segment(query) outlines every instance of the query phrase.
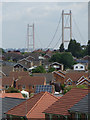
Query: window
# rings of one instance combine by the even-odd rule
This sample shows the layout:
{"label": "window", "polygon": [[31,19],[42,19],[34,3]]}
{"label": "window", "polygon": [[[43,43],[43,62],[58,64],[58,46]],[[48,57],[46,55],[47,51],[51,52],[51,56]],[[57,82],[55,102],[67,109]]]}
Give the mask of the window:
{"label": "window", "polygon": [[83,68],[83,66],[80,66],[80,68]]}
{"label": "window", "polygon": [[31,87],[34,88],[34,85]]}
{"label": "window", "polygon": [[5,85],[5,88],[8,89],[10,87],[7,85]]}
{"label": "window", "polygon": [[24,86],[23,84],[22,89],[25,89],[25,85]]}
{"label": "window", "polygon": [[75,67],[78,68],[78,66]]}
{"label": "window", "polygon": [[68,82],[68,85],[72,85],[72,82]]}

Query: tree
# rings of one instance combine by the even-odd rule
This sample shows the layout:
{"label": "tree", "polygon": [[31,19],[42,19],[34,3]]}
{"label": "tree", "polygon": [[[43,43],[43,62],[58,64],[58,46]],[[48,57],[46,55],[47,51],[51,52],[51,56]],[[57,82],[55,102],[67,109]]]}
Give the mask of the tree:
{"label": "tree", "polygon": [[65,68],[71,68],[74,62],[73,58],[71,54],[72,53],[66,52],[62,52],[64,53],[57,53],[52,56],[49,61],[52,62],[58,62],[64,64]]}
{"label": "tree", "polygon": [[46,72],[44,68],[42,67],[44,66],[39,66],[31,71],[33,72],[31,73],[45,73]]}
{"label": "tree", "polygon": [[84,85],[80,85],[72,86],[71,85],[64,88],[64,94],[65,94],[73,88],[78,88],[87,89],[88,87]]}
{"label": "tree", "polygon": [[59,62],[61,58],[60,53],[58,53],[54,54],[50,59],[49,62]]}
{"label": "tree", "polygon": [[19,93],[21,92],[17,89],[13,87],[9,87],[6,91],[6,93]]}
{"label": "tree", "polygon": [[64,52],[65,51],[63,43],[62,43],[59,49],[60,52]]}
{"label": "tree", "polygon": [[68,46],[68,52],[71,52],[73,56],[78,58],[82,56],[81,54],[82,50],[80,43],[76,42],[76,40],[72,40],[71,38],[69,45]]}
{"label": "tree", "polygon": [[50,67],[48,71],[48,72],[52,72],[56,70],[55,69],[54,67]]}
{"label": "tree", "polygon": [[64,64],[65,68],[71,68],[74,62],[73,58],[71,54],[72,53],[65,52],[61,54],[61,56],[60,63]]}

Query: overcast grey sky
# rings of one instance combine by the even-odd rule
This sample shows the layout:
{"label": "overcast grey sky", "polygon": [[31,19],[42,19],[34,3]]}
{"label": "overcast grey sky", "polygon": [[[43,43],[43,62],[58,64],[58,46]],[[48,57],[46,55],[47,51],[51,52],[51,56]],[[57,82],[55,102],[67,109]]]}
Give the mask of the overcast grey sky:
{"label": "overcast grey sky", "polygon": [[[40,3],[20,2],[16,2],[12,3],[11,2],[7,3],[3,3],[2,8],[2,15],[3,19],[2,24],[2,44],[3,48],[24,48],[26,47],[27,33],[27,25],[28,23],[31,24],[34,22],[35,26],[35,48],[46,48],[51,40],[53,36],[57,26],[59,20],[61,15],[62,11],[63,10],[67,11],[72,10],[72,14],[73,18],[72,17],[73,25],[73,38],[74,38],[79,42],[82,44],[87,44],[88,38],[88,3],[83,2],[77,3],[73,2],[62,3],[64,2],[44,3]],[[62,33],[61,28],[61,22],[56,36],[54,40],[50,46],[52,48],[54,47],[60,37],[61,33]],[[57,49],[61,43],[61,40],[60,40],[56,47]],[[77,27],[74,22],[74,21],[74,19],[77,25]]]}

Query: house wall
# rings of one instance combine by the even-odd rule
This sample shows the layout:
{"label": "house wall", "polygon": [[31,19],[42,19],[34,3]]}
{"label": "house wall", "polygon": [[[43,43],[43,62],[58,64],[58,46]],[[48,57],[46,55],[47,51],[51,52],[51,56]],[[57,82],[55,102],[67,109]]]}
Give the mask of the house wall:
{"label": "house wall", "polygon": [[19,63],[24,65],[28,67],[29,68],[33,66],[33,62],[29,62],[25,60],[21,61]]}
{"label": "house wall", "polygon": [[67,79],[66,83],[65,81],[66,85],[76,85],[74,82],[69,79],[68,81]]}
{"label": "house wall", "polygon": [[[27,85],[29,86],[25,85],[18,85],[15,87],[21,91],[24,90],[30,93],[34,93],[35,91],[35,85]],[[22,87],[25,86],[25,89]]]}
{"label": "house wall", "polygon": [[[84,70],[85,70],[85,65],[81,64],[77,64],[75,65],[74,66],[74,70],[81,70],[79,71]],[[84,68],[81,68],[82,67]]]}
{"label": "house wall", "polygon": [[60,76],[55,73],[53,73],[54,78],[56,81],[57,82],[61,82],[59,83],[64,84],[64,78]]}

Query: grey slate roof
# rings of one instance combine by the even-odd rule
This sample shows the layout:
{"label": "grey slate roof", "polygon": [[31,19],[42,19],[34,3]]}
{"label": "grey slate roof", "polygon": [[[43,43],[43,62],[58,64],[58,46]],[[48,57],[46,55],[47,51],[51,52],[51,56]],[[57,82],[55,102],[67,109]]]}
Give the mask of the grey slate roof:
{"label": "grey slate roof", "polygon": [[52,82],[53,78],[54,80],[53,75],[52,73],[33,73],[33,76],[44,76],[46,79],[46,83],[49,84],[51,80]]}
{"label": "grey slate roof", "polygon": [[89,113],[90,111],[89,112],[90,108],[89,102],[90,100],[90,93],[87,94],[89,95],[87,95],[77,103],[71,108],[70,107],[70,111],[75,112],[85,113]]}
{"label": "grey slate roof", "polygon": [[[2,113],[2,116],[3,120],[6,116],[6,114],[5,113],[12,108],[20,104],[20,103],[25,101],[26,99],[12,98],[6,97],[4,98],[0,98],[0,116]],[[1,108],[2,108],[2,109],[1,110]]]}

